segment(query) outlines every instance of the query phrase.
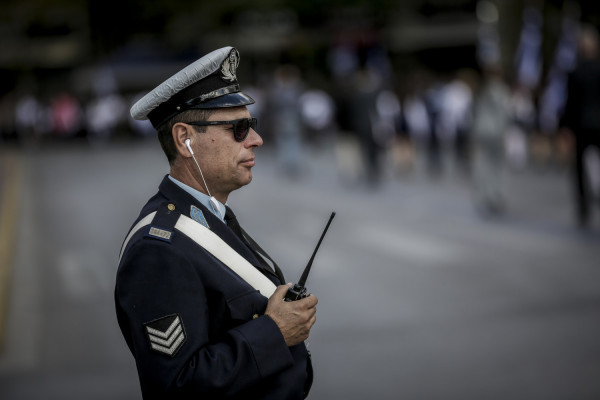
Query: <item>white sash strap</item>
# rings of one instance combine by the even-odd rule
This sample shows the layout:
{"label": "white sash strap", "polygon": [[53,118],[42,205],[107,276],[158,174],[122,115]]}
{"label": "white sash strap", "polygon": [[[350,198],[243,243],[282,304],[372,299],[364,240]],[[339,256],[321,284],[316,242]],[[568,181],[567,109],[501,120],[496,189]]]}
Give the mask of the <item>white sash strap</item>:
{"label": "white sash strap", "polygon": [[[272,295],[276,288],[275,284],[265,276],[244,258],[234,250],[216,234],[201,224],[184,215],[181,214],[174,228],[187,236],[210,253],[263,295],[268,298]],[[123,252],[131,238],[138,230],[150,224],[153,219],[156,212],[154,212],[145,217],[137,223],[128,235],[122,247],[120,259],[124,253]]]}
{"label": "white sash strap", "polygon": [[133,236],[137,231],[150,224],[154,218],[156,211],[151,213],[139,221],[131,230],[127,236],[122,246],[119,257],[119,264],[120,262],[124,251],[127,246],[127,245]]}

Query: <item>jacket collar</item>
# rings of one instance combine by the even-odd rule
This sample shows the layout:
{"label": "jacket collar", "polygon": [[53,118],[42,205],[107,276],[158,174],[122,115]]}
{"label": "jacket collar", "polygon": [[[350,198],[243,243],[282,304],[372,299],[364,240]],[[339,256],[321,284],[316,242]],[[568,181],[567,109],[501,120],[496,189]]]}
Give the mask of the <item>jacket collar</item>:
{"label": "jacket collar", "polygon": [[252,251],[248,247],[234,232],[222,221],[190,194],[171,181],[166,174],[159,186],[159,194],[167,201],[174,203],[177,209],[185,216],[192,217],[192,210],[194,207],[202,212],[209,228],[238,253],[242,256],[258,269],[263,271],[263,268]]}
{"label": "jacket collar", "polygon": [[231,233],[232,237],[237,238],[225,224],[193,196],[179,187],[179,186],[169,179],[167,174],[163,179],[159,186],[159,193],[167,200],[175,204],[178,210],[184,215],[191,217],[193,207],[200,209],[207,223],[209,228],[223,238],[224,238],[230,235],[222,236],[224,233],[227,234]]}

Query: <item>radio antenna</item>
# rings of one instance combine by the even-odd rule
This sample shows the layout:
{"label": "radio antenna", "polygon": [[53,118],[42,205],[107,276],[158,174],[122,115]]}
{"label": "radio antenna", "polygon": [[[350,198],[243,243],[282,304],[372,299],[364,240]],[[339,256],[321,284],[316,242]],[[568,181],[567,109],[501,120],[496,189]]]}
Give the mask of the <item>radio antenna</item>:
{"label": "radio antenna", "polygon": [[317,252],[326,233],[336,213],[333,211],[321,236],[313,253],[297,285],[304,287],[314,259]]}

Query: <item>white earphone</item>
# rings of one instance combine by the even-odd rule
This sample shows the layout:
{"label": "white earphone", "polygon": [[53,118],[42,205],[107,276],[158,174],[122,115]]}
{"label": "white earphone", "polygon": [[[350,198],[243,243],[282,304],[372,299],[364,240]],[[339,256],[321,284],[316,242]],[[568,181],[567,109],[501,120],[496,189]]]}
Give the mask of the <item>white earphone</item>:
{"label": "white earphone", "polygon": [[185,140],[185,144],[189,151],[192,156],[194,155],[194,153],[192,149],[190,144],[191,140],[189,138]]}
{"label": "white earphone", "polygon": [[215,197],[211,195],[210,191],[207,185],[202,171],[194,155],[194,153],[191,147],[191,141],[188,137],[184,142],[191,155],[195,162],[199,171],[205,187],[209,197],[210,197],[210,205],[214,212],[220,216],[222,215],[219,204]]}

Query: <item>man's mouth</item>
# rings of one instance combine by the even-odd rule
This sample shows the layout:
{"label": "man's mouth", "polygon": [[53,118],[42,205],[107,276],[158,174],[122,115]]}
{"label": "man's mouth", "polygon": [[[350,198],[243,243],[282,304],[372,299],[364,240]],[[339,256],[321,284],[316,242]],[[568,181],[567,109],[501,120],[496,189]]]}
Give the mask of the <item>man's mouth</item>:
{"label": "man's mouth", "polygon": [[247,167],[253,167],[255,164],[255,159],[254,157],[242,161],[240,164]]}

